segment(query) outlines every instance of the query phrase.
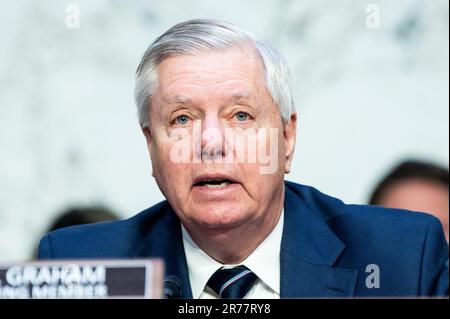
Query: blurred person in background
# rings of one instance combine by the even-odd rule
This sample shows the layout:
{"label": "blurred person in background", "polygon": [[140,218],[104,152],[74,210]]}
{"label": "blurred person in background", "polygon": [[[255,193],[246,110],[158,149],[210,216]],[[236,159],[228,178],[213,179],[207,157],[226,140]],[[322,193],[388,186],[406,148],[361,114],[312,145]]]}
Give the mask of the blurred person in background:
{"label": "blurred person in background", "polygon": [[441,221],[447,241],[449,240],[449,171],[445,168],[425,161],[409,160],[401,163],[396,166],[378,183],[370,197],[369,204],[382,206],[390,208],[397,208],[430,213],[436,217]]}
{"label": "blurred person in background", "polygon": [[[104,206],[100,205],[95,205],[91,206],[75,206],[65,209],[59,213],[57,215],[52,222],[48,229],[43,234],[62,228],[78,225],[96,223],[108,221],[118,220],[119,216],[115,212],[108,208]],[[33,253],[33,258],[36,259],[37,257],[37,247]]]}
{"label": "blurred person in background", "polygon": [[60,228],[77,225],[93,223],[115,220],[119,219],[118,215],[111,210],[103,206],[82,206],[78,207],[73,207],[63,211],[55,220],[47,232],[49,232]]}

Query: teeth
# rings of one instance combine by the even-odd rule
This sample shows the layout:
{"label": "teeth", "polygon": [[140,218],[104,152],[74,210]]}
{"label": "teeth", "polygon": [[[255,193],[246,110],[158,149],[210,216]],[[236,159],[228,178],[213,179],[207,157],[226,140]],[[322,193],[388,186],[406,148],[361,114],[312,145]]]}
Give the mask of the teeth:
{"label": "teeth", "polygon": [[209,188],[223,188],[227,186],[228,184],[229,186],[229,182],[223,182],[219,184],[210,184],[206,183],[205,186],[207,186]]}

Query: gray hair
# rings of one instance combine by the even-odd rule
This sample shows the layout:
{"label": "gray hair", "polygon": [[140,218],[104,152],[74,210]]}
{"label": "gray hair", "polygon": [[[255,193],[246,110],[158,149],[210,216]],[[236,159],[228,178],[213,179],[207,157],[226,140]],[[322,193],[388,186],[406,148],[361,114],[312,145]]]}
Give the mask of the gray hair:
{"label": "gray hair", "polygon": [[253,46],[263,65],[267,87],[272,99],[279,109],[283,120],[288,122],[291,115],[295,110],[291,90],[290,73],[285,59],[275,47],[266,42],[254,39],[249,33],[229,23],[217,20],[207,19],[195,19],[176,24],[153,42],[146,51],[136,71],[135,99],[138,111],[139,124],[144,128],[149,126],[149,111],[151,106],[150,99],[157,84],[157,67],[164,59],[178,55],[195,55],[209,50],[218,51],[241,44],[249,44]]}

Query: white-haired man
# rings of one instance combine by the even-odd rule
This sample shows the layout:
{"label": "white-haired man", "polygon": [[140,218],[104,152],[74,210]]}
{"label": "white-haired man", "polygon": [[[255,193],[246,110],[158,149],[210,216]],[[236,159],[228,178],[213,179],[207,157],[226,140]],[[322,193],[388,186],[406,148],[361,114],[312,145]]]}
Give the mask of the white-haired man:
{"label": "white-haired man", "polygon": [[399,212],[376,207],[347,205],[310,187],[284,181],[284,175],[290,171],[294,151],[297,119],[292,98],[288,68],[281,54],[269,44],[256,40],[246,32],[229,23],[213,20],[191,20],[176,25],[155,40],[145,53],[137,71],[135,93],[140,123],[152,161],[152,173],[166,200],[125,221],[63,229],[46,235],[40,242],[40,258],[118,257],[162,257],[166,264],[166,275],[178,278],[181,291],[178,298],[255,298],[448,295],[448,249],[439,221],[426,214]]}

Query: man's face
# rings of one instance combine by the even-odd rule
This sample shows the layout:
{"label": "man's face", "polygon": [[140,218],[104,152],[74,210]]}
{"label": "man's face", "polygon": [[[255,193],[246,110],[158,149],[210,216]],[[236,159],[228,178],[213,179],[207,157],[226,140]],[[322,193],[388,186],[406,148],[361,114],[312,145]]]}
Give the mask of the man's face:
{"label": "man's face", "polygon": [[[295,140],[295,114],[287,125],[283,124],[279,110],[272,100],[266,87],[262,64],[249,47],[237,47],[219,52],[210,52],[195,56],[187,55],[177,56],[166,59],[158,66],[158,85],[153,95],[150,113],[150,128],[144,130],[152,161],[153,174],[161,190],[187,228],[196,227],[213,230],[233,228],[245,223],[259,224],[277,217],[280,212],[284,195],[284,173],[289,171]],[[250,155],[256,149],[256,159]],[[179,154],[184,152],[185,156],[181,160]]]}

